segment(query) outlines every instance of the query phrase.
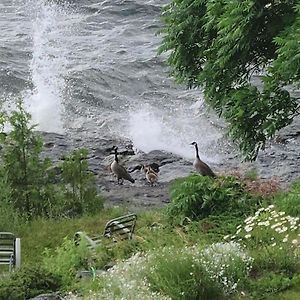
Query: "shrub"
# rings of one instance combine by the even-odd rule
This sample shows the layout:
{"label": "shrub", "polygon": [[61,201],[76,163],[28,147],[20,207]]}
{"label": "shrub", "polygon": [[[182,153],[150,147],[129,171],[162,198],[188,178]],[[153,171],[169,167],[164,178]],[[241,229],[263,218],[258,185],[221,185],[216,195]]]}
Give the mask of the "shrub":
{"label": "shrub", "polygon": [[96,268],[102,269],[114,262],[120,259],[128,259],[137,251],[138,247],[138,241],[134,239],[130,240],[126,240],[120,241],[117,242],[112,245],[112,243],[111,239],[104,239],[101,241],[101,245],[97,246],[96,253],[93,257],[94,264]]}
{"label": "shrub", "polygon": [[[253,298],[259,300],[265,299],[272,294],[276,294],[289,288],[295,286],[299,286],[300,282],[300,278],[299,275],[292,278],[287,277],[282,274],[277,274],[273,272],[268,272],[259,278],[250,282],[250,293]],[[273,299],[284,299],[279,296],[278,298],[276,297]],[[296,298],[292,299],[298,299],[298,293]]]}
{"label": "shrub", "polygon": [[15,272],[10,276],[1,278],[0,283],[0,299],[11,300],[30,299],[40,294],[58,291],[61,287],[62,280],[60,276],[52,273],[40,268],[34,267],[27,267]]}
{"label": "shrub", "polygon": [[251,196],[244,190],[242,185],[239,181],[232,177],[219,177],[216,179],[204,176],[192,175],[188,177],[175,180],[171,187],[171,202],[167,208],[167,214],[172,220],[177,218],[181,221],[186,217],[195,220],[214,214],[227,213],[235,213],[239,215],[249,212],[251,207],[252,206],[256,205],[258,198]]}
{"label": "shrub", "polygon": [[103,274],[98,279],[98,283],[101,287],[101,296],[97,295],[89,295],[88,299],[99,299],[108,300],[113,299],[117,300],[126,299],[137,300],[141,299],[148,300],[172,300],[168,297],[159,292],[153,292],[145,275],[148,271],[147,263],[148,257],[139,253],[137,253],[125,261],[120,262]]}
{"label": "shrub", "polygon": [[162,291],[173,299],[222,299],[235,292],[238,286],[244,282],[251,268],[252,260],[239,244],[235,243],[216,243],[201,250],[197,245],[190,247],[177,248],[175,247],[166,247],[155,252],[148,257],[149,270],[146,275],[152,287],[158,291]]}
{"label": "shrub", "polygon": [[151,300],[158,299],[164,300],[177,299],[183,300],[186,299],[227,299],[243,281],[251,267],[252,260],[242,248],[235,242],[214,244],[206,248],[202,249],[197,245],[190,247],[164,247],[145,253],[136,253],[128,259],[124,261],[120,261],[113,267],[106,272],[101,273],[97,276],[92,288],[97,291],[95,293],[90,293],[86,299],[147,299]]}
{"label": "shrub", "polygon": [[2,201],[2,203],[0,200],[0,217],[1,215],[0,222],[0,232],[2,231],[7,232],[11,232],[15,233],[18,232],[20,225],[24,225],[23,221],[24,221],[22,217],[13,207],[10,203]]}
{"label": "shrub", "polygon": [[18,231],[19,226],[23,223],[23,220],[20,214],[14,208],[10,200],[11,195],[12,191],[8,184],[7,185],[6,177],[5,175],[0,173],[0,191],[1,189],[0,198],[0,231],[9,231],[14,232]]}
{"label": "shrub", "polygon": [[210,278],[202,265],[196,264],[193,257],[193,253],[189,251],[191,249],[180,249],[173,247],[166,247],[161,249],[150,258],[149,273],[146,275],[153,289],[157,291],[162,291],[172,299],[218,299],[222,294],[216,283],[212,280]]}
{"label": "shrub", "polygon": [[237,230],[235,234],[226,236],[223,238],[239,241],[252,248],[257,255],[255,264],[255,268],[261,271],[263,269],[285,272],[287,274],[294,274],[300,266],[299,261],[300,251],[300,231],[299,217],[292,217],[284,213],[286,212],[279,212],[274,209],[274,205],[271,205],[265,208],[263,207],[257,210],[255,214],[245,219],[243,224],[238,225]]}
{"label": "shrub", "polygon": [[300,264],[299,260],[300,256],[298,251],[298,253],[294,251],[295,249],[288,244],[284,244],[279,246],[267,246],[252,250],[251,254],[254,260],[253,265],[253,274],[262,274],[266,272],[273,272],[280,273],[285,276],[289,277],[300,272]]}
{"label": "shrub", "polygon": [[276,246],[278,242],[281,245],[286,243],[297,246],[298,245],[299,235],[298,233],[300,228],[299,217],[292,217],[288,215],[281,211],[279,212],[274,209],[274,205],[271,205],[266,208],[262,207],[256,211],[254,215],[246,218],[243,225],[242,224],[238,225],[236,233],[234,235],[225,237],[225,239],[229,239],[227,238],[242,240],[246,243],[254,247],[261,246],[259,245],[266,246],[264,245]]}
{"label": "shrub", "polygon": [[274,202],[279,209],[293,216],[300,216],[300,182],[295,182],[291,187],[288,193],[282,193],[276,196],[274,200]]}
{"label": "shrub", "polygon": [[88,164],[87,159],[88,151],[85,149],[74,150],[74,151],[64,159],[61,167],[62,171],[61,175],[63,183],[63,193],[64,203],[63,203],[65,214],[72,216],[81,215],[85,213],[89,214],[93,214],[97,213],[103,209],[104,199],[97,194],[95,179],[94,175],[88,170]]}
{"label": "shrub", "polygon": [[[35,126],[30,126],[31,118],[30,114],[26,112],[21,101],[18,101],[16,110],[9,115],[0,110],[0,141],[2,148],[1,155],[2,163],[0,167],[0,186],[4,193],[0,197],[0,205],[4,200],[13,206],[20,214],[29,218],[37,216],[60,217],[64,216],[71,217],[85,213],[95,213],[100,211],[103,207],[103,198],[97,194],[95,179],[92,173],[88,171],[87,154],[87,150],[83,149],[76,150],[67,157],[63,163],[61,177],[57,180],[52,163],[49,158],[41,159],[41,155],[43,148],[43,143],[41,138],[34,130]],[[4,124],[7,124],[12,129],[6,134],[4,131]],[[64,182],[60,185],[56,182]]]}
{"label": "shrub", "polygon": [[65,238],[61,246],[57,247],[53,252],[49,249],[45,249],[44,253],[44,257],[42,263],[43,267],[48,271],[61,277],[62,279],[62,283],[64,287],[70,287],[74,283],[76,274],[79,269],[89,267],[89,250],[84,243],[80,243],[80,245],[76,246],[73,240]]}
{"label": "shrub", "polygon": [[21,101],[17,103],[17,110],[12,112],[8,119],[11,129],[7,135],[2,132],[2,138],[1,140],[3,148],[1,154],[3,162],[2,167],[2,173],[7,177],[7,183],[11,189],[11,195],[10,200],[13,205],[19,212],[28,216],[43,214],[46,209],[45,206],[44,191],[46,183],[48,179],[47,168],[51,165],[48,159],[41,160],[39,157],[42,150],[42,139],[33,132],[34,126],[30,126],[31,117],[24,109]]}
{"label": "shrub", "polygon": [[217,243],[207,247],[202,251],[201,263],[204,266],[210,277],[220,284],[225,294],[228,295],[235,292],[239,286],[243,286],[246,281],[250,271],[252,267],[253,260],[241,245],[235,242],[230,242],[228,243]]}

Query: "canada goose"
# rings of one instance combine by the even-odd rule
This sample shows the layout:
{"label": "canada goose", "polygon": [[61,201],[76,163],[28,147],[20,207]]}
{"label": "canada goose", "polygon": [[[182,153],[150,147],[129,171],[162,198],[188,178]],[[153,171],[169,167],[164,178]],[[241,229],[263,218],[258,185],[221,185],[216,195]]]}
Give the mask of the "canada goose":
{"label": "canada goose", "polygon": [[196,142],[191,142],[193,143],[189,144],[195,146],[196,154],[195,161],[194,159],[193,165],[197,172],[204,176],[209,176],[215,178],[216,176],[214,172],[213,172],[209,166],[200,159],[198,150],[198,146]]}
{"label": "canada goose", "polygon": [[118,147],[114,146],[113,148],[115,157],[114,161],[111,163],[110,167],[112,172],[116,175],[118,182],[118,184],[123,184],[123,181],[124,179],[129,181],[132,183],[136,182],[135,181],[130,175],[127,171],[123,166],[119,164],[118,155],[118,151],[117,153]]}
{"label": "canada goose", "polygon": [[150,184],[152,187],[154,183],[158,181],[158,175],[150,166],[144,167],[146,166],[143,166],[145,174],[145,176],[147,180]]}

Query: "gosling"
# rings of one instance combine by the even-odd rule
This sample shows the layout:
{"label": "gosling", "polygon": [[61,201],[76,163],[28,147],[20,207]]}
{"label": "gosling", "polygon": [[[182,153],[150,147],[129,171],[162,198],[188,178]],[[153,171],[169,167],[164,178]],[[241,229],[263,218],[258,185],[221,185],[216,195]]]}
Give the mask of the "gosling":
{"label": "gosling", "polygon": [[207,164],[200,159],[199,155],[198,146],[196,142],[193,142],[189,145],[193,145],[195,147],[196,155],[195,159],[193,163],[193,165],[197,172],[198,172],[203,176],[208,176],[214,178],[216,178],[216,176],[215,174]]}
{"label": "gosling", "polygon": [[144,168],[145,174],[147,181],[151,184],[149,185],[153,186],[155,182],[156,184],[158,180],[158,174],[149,166]]}
{"label": "gosling", "polygon": [[112,172],[116,175],[118,182],[118,184],[123,184],[124,179],[129,181],[132,183],[136,182],[135,181],[130,175],[127,171],[123,166],[119,164],[118,155],[118,151],[117,153],[118,147],[114,146],[113,148],[115,157],[113,162],[111,163],[110,167]]}

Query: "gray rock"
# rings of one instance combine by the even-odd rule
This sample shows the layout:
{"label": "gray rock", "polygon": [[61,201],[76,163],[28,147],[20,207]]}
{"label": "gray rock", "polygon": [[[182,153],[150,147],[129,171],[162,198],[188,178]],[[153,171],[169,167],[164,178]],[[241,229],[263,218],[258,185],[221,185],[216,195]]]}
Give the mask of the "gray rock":
{"label": "gray rock", "polygon": [[[193,172],[192,161],[187,160],[177,155],[163,151],[157,150],[146,153],[142,152],[134,153],[131,142],[102,137],[93,139],[72,139],[71,137],[52,133],[41,133],[43,138],[45,146],[43,156],[52,159],[57,165],[66,154],[75,149],[82,148],[88,149],[89,153],[88,161],[90,169],[96,176],[96,181],[99,192],[107,199],[106,204],[116,206],[121,205],[126,207],[132,211],[137,211],[141,209],[145,209],[161,207],[170,201],[169,196],[169,190],[170,184],[175,178],[186,176]],[[217,165],[210,165],[217,174],[227,174],[233,171],[237,171],[243,174],[252,168],[256,168],[261,179],[269,179],[274,176],[277,176],[283,184],[287,184],[299,178],[300,168],[300,155],[298,147],[300,143],[300,135],[294,133],[293,138],[283,137],[284,143],[274,141],[267,146],[265,151],[260,153],[256,162],[250,163],[241,163],[238,153],[226,148],[223,161]],[[118,185],[116,180],[110,171],[110,164],[114,158],[111,150],[114,145],[119,145],[121,162],[130,172],[136,183],[125,182],[123,185]],[[159,164],[159,177],[158,184],[152,187],[146,182],[144,172],[140,170],[140,165],[154,163]]]}
{"label": "gray rock", "polygon": [[66,299],[64,298],[68,295],[66,293],[62,292],[56,292],[54,293],[42,294],[35,297],[30,300],[61,300]]}

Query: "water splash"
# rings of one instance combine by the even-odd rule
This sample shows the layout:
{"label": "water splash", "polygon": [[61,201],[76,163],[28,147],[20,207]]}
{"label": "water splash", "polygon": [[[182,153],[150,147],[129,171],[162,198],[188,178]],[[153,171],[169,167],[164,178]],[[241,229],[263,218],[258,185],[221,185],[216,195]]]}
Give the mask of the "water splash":
{"label": "water splash", "polygon": [[145,152],[158,149],[168,151],[189,159],[194,158],[194,149],[190,145],[191,142],[198,141],[200,152],[202,153],[202,157],[211,162],[215,162],[219,160],[218,156],[210,152],[214,146],[214,144],[218,139],[222,137],[222,134],[211,125],[204,116],[200,118],[197,114],[193,115],[192,107],[185,110],[179,107],[176,111],[170,111],[168,112],[157,109],[149,105],[146,105],[141,108],[130,112],[129,117],[129,127],[130,137],[132,140],[135,147]]}
{"label": "water splash", "polygon": [[67,10],[63,6],[47,1],[30,1],[29,3],[32,7],[34,14],[32,21],[32,42],[33,44],[31,65],[30,65],[32,80],[34,86],[33,90],[28,91],[24,97],[26,107],[31,114],[33,123],[38,124],[38,130],[62,133],[63,129],[62,115],[63,111],[63,96],[65,85],[65,76],[67,73],[68,59],[68,52],[64,38],[68,33],[70,29],[66,22]]}

